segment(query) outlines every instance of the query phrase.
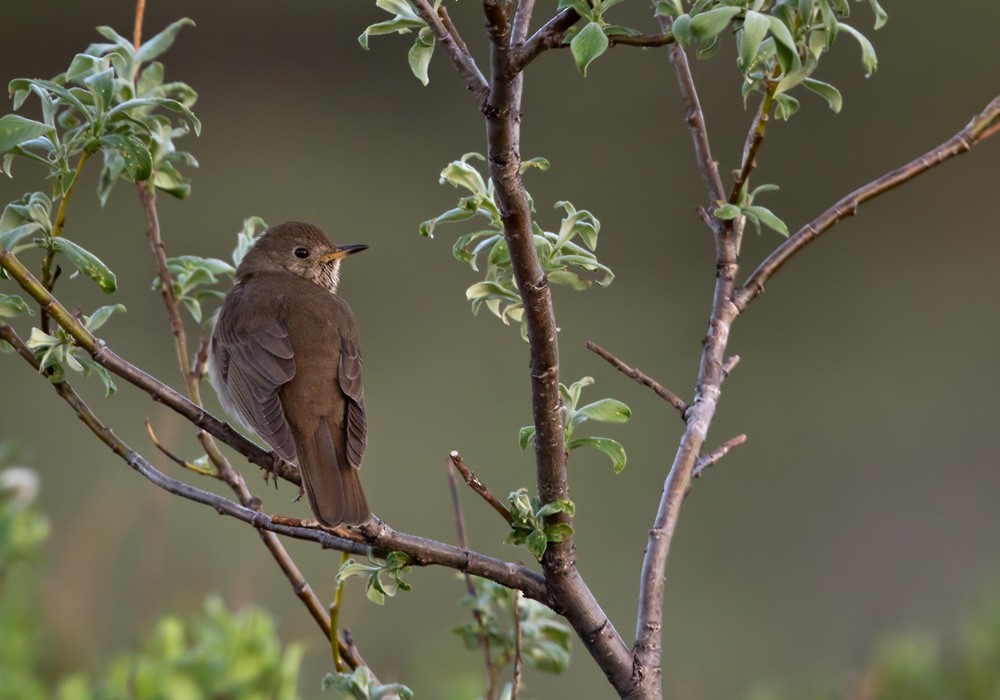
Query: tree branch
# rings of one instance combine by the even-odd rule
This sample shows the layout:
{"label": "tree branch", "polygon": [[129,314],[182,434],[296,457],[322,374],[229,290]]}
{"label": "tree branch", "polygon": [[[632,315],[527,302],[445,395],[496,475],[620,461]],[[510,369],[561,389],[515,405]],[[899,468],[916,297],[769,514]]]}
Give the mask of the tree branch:
{"label": "tree branch", "polygon": [[547,49],[561,45],[566,31],[574,25],[581,19],[580,15],[571,9],[564,9],[547,22],[520,46],[512,45],[510,56],[510,70],[516,74],[522,72],[526,66]]}
{"label": "tree branch", "polygon": [[[710,202],[714,204],[726,200],[725,190],[719,172],[718,164],[712,155],[704,116],[685,50],[678,44],[674,43],[669,46],[668,55],[675,72],[682,99],[686,106],[685,118],[692,135],[698,165],[707,186]],[[660,17],[660,24],[665,33],[670,31],[671,23],[668,18]]]}
{"label": "tree branch", "polygon": [[467,87],[474,95],[481,108],[487,101],[489,94],[489,86],[471,54],[457,35],[453,36],[427,0],[412,0],[412,5],[417,14],[425,21],[450,58],[458,71],[465,81]]}
{"label": "tree branch", "polygon": [[[545,504],[569,497],[559,377],[558,331],[548,282],[540,263],[532,231],[530,205],[520,174],[520,128],[523,73],[515,71],[508,37],[503,25],[490,25],[490,91],[485,113],[487,126],[488,160],[516,284],[524,305],[524,314],[530,354],[530,379],[535,441],[536,473],[539,499]],[[568,620],[615,688],[621,690],[630,686],[632,655],[577,570],[572,537],[564,541],[550,543],[542,560],[551,607]],[[548,522],[571,524],[572,518],[560,511],[549,518]],[[490,2],[484,3],[489,20]]]}
{"label": "tree branch", "polygon": [[587,341],[587,348],[599,356],[617,369],[623,374],[631,378],[640,384],[652,389],[655,393],[673,406],[683,416],[689,406],[677,395],[657,382],[637,368],[630,367],[623,361],[602,347],[591,341]]}
{"label": "tree branch", "polygon": [[843,219],[855,214],[860,205],[889,191],[953,157],[964,153],[996,132],[1000,126],[1000,95],[970,121],[968,125],[953,137],[914,160],[872,181],[844,197],[818,217],[804,226],[785,241],[768,256],[733,295],[733,302],[741,312],[763,292],[765,284],[789,259]]}
{"label": "tree branch", "polygon": [[460,454],[456,451],[452,451],[449,456],[449,464],[455,468],[462,476],[466,484],[499,514],[504,518],[508,525],[512,524],[513,520],[509,510],[479,479],[465,464]]}

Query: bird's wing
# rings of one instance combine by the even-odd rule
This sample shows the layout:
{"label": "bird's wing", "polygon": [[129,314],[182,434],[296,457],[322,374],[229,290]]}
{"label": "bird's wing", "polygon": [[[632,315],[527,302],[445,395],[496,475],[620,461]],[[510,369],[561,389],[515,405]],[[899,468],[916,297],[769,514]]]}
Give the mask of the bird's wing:
{"label": "bird's wing", "polygon": [[346,420],[347,450],[348,459],[354,468],[360,468],[367,441],[367,427],[364,397],[361,375],[362,363],[357,342],[351,338],[341,334],[341,348],[339,366],[339,385],[348,399]]}
{"label": "bird's wing", "polygon": [[287,329],[277,321],[262,321],[257,315],[253,328],[238,331],[228,324],[221,324],[217,327],[213,348],[213,361],[218,364],[218,371],[239,416],[285,460],[294,462],[296,455],[295,444],[279,399],[279,388],[292,379],[295,373],[294,354]]}

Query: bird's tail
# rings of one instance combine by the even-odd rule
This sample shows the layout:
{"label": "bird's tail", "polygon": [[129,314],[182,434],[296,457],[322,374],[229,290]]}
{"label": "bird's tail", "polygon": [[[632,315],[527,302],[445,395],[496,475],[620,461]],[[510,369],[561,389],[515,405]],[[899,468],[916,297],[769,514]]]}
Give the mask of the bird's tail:
{"label": "bird's tail", "polygon": [[311,509],[318,520],[329,528],[340,525],[361,525],[372,517],[359,477],[358,470],[349,464],[345,456],[338,458],[329,423],[321,420],[313,437],[296,441],[299,465],[304,487]]}

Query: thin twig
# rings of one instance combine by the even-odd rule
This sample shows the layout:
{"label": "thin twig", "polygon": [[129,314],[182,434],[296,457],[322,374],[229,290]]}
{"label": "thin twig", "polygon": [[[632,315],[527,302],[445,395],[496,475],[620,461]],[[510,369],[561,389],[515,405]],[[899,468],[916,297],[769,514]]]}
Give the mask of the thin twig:
{"label": "thin twig", "polygon": [[741,434],[732,438],[710,453],[699,458],[692,472],[692,478],[699,478],[704,470],[712,466],[725,456],[734,448],[745,443],[747,439],[746,434]]}
{"label": "thin twig", "polygon": [[[496,693],[497,670],[492,661],[489,637],[485,630],[485,626],[483,616],[480,610],[473,608],[472,613],[478,627],[477,637],[483,654],[487,679],[486,700],[494,700]],[[468,549],[467,532],[463,515],[460,504],[457,481],[455,473],[458,468],[456,459],[461,460],[457,452],[452,452],[449,460],[446,460],[446,467],[456,524],[459,546]],[[474,599],[476,595],[475,587],[471,576],[465,572],[464,579],[468,595]]]}
{"label": "thin twig", "polygon": [[137,0],[135,15],[133,34],[133,45],[137,50],[141,44],[142,30],[146,0]]}
{"label": "thin twig", "polygon": [[156,435],[148,416],[145,420],[145,425],[151,440],[156,448],[169,459],[183,468],[187,469],[203,476],[215,478],[220,478],[215,470],[202,468],[175,455],[167,448],[162,444]]}
{"label": "thin twig", "polygon": [[778,83],[776,80],[769,80],[762,99],[755,117],[748,132],[740,169],[734,181],[728,202],[732,204],[739,204],[741,196],[749,180],[750,175],[757,164],[756,159],[764,138],[774,102],[774,98]]}
{"label": "thin twig", "polygon": [[617,369],[623,374],[634,380],[638,383],[651,389],[659,396],[672,405],[683,417],[688,408],[688,404],[677,395],[659,383],[637,368],[632,367],[602,347],[591,341],[587,341],[586,347],[599,356]]}
{"label": "thin twig", "polygon": [[479,479],[465,464],[463,459],[457,451],[452,451],[449,456],[449,463],[457,469],[462,476],[466,484],[499,514],[510,525],[514,522],[509,510]]}
{"label": "thin twig", "polygon": [[[710,203],[715,204],[725,200],[725,190],[719,172],[718,164],[712,155],[704,115],[685,50],[677,43],[669,45],[668,54],[673,66],[686,110],[685,118],[690,130],[695,149],[697,163],[707,186]],[[669,19],[661,17],[660,22],[664,32],[670,31],[671,24]]]}
{"label": "thin twig", "polygon": [[733,355],[727,359],[723,365],[722,369],[723,377],[727,379],[731,372],[737,365],[740,362],[741,358],[737,353],[737,355]]}
{"label": "thin twig", "polygon": [[522,636],[520,620],[520,612],[519,608],[520,592],[515,590],[513,596],[513,615],[514,637],[514,663],[512,683],[512,688],[510,696],[510,700],[517,700],[518,695],[521,682],[522,670]]}
{"label": "thin twig", "polygon": [[907,182],[955,156],[965,153],[979,143],[1000,130],[1000,95],[992,101],[963,129],[954,136],[916,159],[868,183],[844,197],[818,217],[804,226],[786,240],[767,257],[750,276],[745,283],[734,292],[732,301],[741,312],[758,296],[763,292],[765,284],[788,260],[843,219],[855,214],[861,205]]}

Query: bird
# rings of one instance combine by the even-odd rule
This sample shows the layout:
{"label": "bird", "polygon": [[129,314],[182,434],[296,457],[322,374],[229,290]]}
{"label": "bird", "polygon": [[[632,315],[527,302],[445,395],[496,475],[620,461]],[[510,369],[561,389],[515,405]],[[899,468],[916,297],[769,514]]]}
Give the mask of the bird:
{"label": "bird", "polygon": [[372,517],[359,475],[367,440],[367,424],[357,323],[350,306],[337,294],[343,258],[366,249],[367,245],[335,245],[318,226],[292,221],[271,226],[257,239],[235,270],[235,285],[226,293],[211,337],[209,375],[225,411],[263,439],[281,459],[298,464],[303,488],[316,520],[328,527],[364,525]]}

